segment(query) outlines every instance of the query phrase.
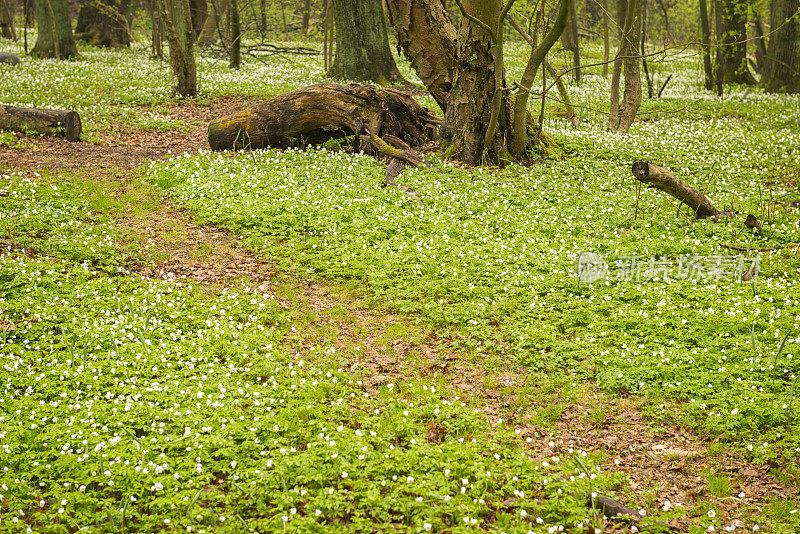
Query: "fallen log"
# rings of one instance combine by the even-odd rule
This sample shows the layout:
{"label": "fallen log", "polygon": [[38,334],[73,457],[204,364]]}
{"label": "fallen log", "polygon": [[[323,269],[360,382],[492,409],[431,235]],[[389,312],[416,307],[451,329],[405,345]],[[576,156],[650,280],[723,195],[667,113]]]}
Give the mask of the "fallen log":
{"label": "fallen log", "polygon": [[13,66],[19,64],[20,62],[19,58],[15,55],[11,53],[5,52],[0,52],[0,63],[8,64]]}
{"label": "fallen log", "polygon": [[17,131],[25,133],[32,132],[47,136],[63,136],[69,141],[78,141],[82,130],[80,117],[77,112],[66,110],[56,110],[7,106],[0,104],[0,130]]}
{"label": "fallen log", "polygon": [[684,203],[691,209],[697,219],[712,217],[718,218],[724,213],[717,209],[709,198],[701,192],[688,185],[666,169],[641,159],[632,165],[632,173],[637,180],[648,184],[670,195]]}
{"label": "fallen log", "polygon": [[208,128],[208,141],[211,149],[216,150],[298,146],[323,143],[328,140],[352,136],[366,135],[379,138],[390,135],[411,146],[419,146],[434,139],[440,121],[430,110],[419,105],[407,93],[391,88],[379,88],[357,84],[321,83],[292,91],[267,100],[260,104],[230,116],[211,121]]}

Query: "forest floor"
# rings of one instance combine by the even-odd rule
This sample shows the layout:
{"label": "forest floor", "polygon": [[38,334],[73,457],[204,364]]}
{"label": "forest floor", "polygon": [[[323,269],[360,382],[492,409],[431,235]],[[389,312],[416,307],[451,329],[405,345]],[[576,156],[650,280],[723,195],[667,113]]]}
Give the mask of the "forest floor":
{"label": "forest floor", "polygon": [[[70,174],[109,188],[131,205],[114,213],[115,224],[136,235],[153,261],[124,266],[134,273],[153,278],[187,278],[203,284],[212,293],[241,283],[277,294],[279,305],[292,316],[293,331],[281,341],[288,350],[309,354],[324,341],[345,354],[349,368],[366,374],[370,388],[415,377],[438,377],[482,407],[488,422],[500,419],[517,422],[520,438],[530,437],[546,451],[554,429],[561,440],[559,447],[604,451],[602,470],[624,474],[629,494],[638,495],[652,513],[678,503],[688,508],[709,497],[708,473],[722,473],[732,481],[726,496],[715,500],[718,517],[730,532],[744,526],[753,511],[769,507],[772,501],[797,495],[797,490],[770,476],[767,465],[750,463],[728,448],[716,445],[692,429],[654,421],[639,413],[637,397],[609,396],[590,383],[582,384],[583,397],[551,417],[551,429],[539,427],[533,414],[546,412],[550,407],[565,404],[558,391],[543,391],[532,397],[533,405],[519,406],[514,390],[530,379],[523,368],[490,369],[478,361],[463,357],[457,331],[429,326],[421,318],[373,308],[355,285],[302,277],[281,270],[275,262],[247,248],[239,238],[217,227],[199,224],[190,212],[174,204],[165,192],[155,206],[145,198],[153,192],[137,194],[143,166],[152,160],[206,149],[205,126],[210,119],[247,105],[249,98],[219,98],[204,104],[182,103],[168,104],[170,116],[192,126],[185,131],[156,131],[127,128],[122,124],[98,135],[99,141],[70,143],[58,139],[24,138],[14,148],[0,147],[0,171]],[[691,525],[688,519],[678,518],[671,523],[683,531]]]}

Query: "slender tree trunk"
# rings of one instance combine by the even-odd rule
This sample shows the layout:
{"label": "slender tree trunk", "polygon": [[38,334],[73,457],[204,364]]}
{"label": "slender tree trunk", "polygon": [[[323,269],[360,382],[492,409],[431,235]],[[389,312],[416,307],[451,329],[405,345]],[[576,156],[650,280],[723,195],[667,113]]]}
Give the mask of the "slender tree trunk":
{"label": "slender tree trunk", "polygon": [[748,67],[746,46],[747,40],[746,24],[747,20],[747,5],[741,0],[721,0],[718,4],[720,11],[721,30],[718,36],[723,83],[755,84],[756,82]]}
{"label": "slender tree trunk", "polygon": [[96,0],[82,4],[78,14],[75,32],[76,38],[98,47],[124,47],[129,45],[131,41],[130,22],[132,11],[131,0]]}
{"label": "slender tree trunk", "polygon": [[642,65],[648,90],[648,98],[653,100],[654,94],[653,82],[649,71],[646,56],[646,43],[647,25],[648,5],[647,0],[642,0],[641,27],[641,43]]}
{"label": "slender tree trunk", "polygon": [[[519,158],[523,155],[527,142],[527,120],[528,112],[527,105],[530,94],[528,89],[532,88],[539,66],[543,63],[547,64],[546,59],[547,54],[563,32],[567,24],[572,0],[562,0],[559,6],[559,10],[553,25],[543,38],[542,42],[538,47],[534,38],[528,40],[531,47],[531,54],[520,81],[521,86],[517,93],[513,109],[513,138],[512,151],[515,157]],[[560,87],[563,96],[567,92]],[[544,100],[544,93],[541,98]]]}
{"label": "slender tree trunk", "polygon": [[699,0],[700,21],[701,39],[703,54],[704,82],[705,89],[712,90],[714,86],[714,74],[712,69],[712,65],[710,51],[710,40],[711,36],[708,11],[707,6],[707,0]]}
{"label": "slender tree trunk", "polygon": [[768,74],[766,81],[766,91],[774,92],[800,93],[800,0],[773,0],[772,6],[774,23],[772,27],[773,33],[769,40],[767,59],[769,63]]}
{"label": "slender tree trunk", "polygon": [[370,81],[383,84],[402,80],[402,76],[397,68],[389,47],[387,29],[381,0],[332,0],[336,23],[336,39],[337,43],[335,57],[328,75],[334,78],[361,81]]}
{"label": "slender tree trunk", "polygon": [[399,44],[419,77],[443,111],[447,109],[449,96],[452,86],[452,76],[456,54],[457,32],[441,0],[388,0],[387,5],[390,22],[395,30]]}
{"label": "slender tree trunk", "polygon": [[163,49],[164,31],[164,23],[159,5],[159,0],[148,0],[147,3],[148,9],[150,13],[152,26],[151,41],[151,51],[154,58],[164,59]]}
{"label": "slender tree trunk", "polygon": [[[493,43],[489,33],[470,20],[463,19],[458,34],[457,54],[451,94],[440,133],[443,153],[468,164],[475,165],[487,163],[497,163],[508,158],[506,144],[513,145],[513,134],[511,130],[511,108],[509,98],[496,83],[495,72],[500,65],[499,74],[502,80],[502,44]],[[463,3],[467,13],[491,28],[495,27],[500,16],[502,5],[500,0],[468,0]],[[496,109],[494,136],[486,142],[486,133],[489,129],[496,92],[500,100]]]}
{"label": "slender tree trunk", "polygon": [[239,69],[241,65],[241,31],[238,0],[231,0],[231,4],[229,12],[230,22],[231,41],[230,62],[230,68]]}
{"label": "slender tree trunk", "polygon": [[309,28],[311,8],[311,0],[304,0],[304,3],[302,15],[302,32],[304,35],[308,34]]}
{"label": "slender tree trunk", "polygon": [[197,86],[196,67],[194,55],[194,34],[192,26],[189,0],[160,0],[162,16],[165,22],[167,37],[169,45],[171,66],[177,81],[175,93],[183,97],[192,97],[197,95]]}
{"label": "slender tree trunk", "polygon": [[16,42],[17,38],[14,26],[14,4],[11,3],[11,0],[0,0],[0,36],[6,39],[12,39]]}
{"label": "slender tree trunk", "polygon": [[610,55],[610,46],[609,23],[608,4],[607,0],[603,0],[601,5],[603,13],[603,29],[604,51],[603,76],[608,77],[608,70]]}
{"label": "slender tree trunk", "polygon": [[724,84],[723,79],[724,69],[722,55],[723,57],[723,53],[721,45],[721,36],[723,32],[722,13],[721,0],[714,0],[714,15],[716,34],[716,49],[714,65],[714,81],[716,88],[717,95],[722,97]]}
{"label": "slender tree trunk", "polygon": [[570,31],[573,35],[574,45],[572,49],[573,55],[573,76],[575,81],[579,82],[581,78],[580,57],[580,39],[578,31],[578,24],[575,4],[575,0],[570,2],[570,19],[569,21]]}
{"label": "slender tree trunk", "polygon": [[624,74],[625,87],[623,97],[623,104],[620,117],[619,133],[626,134],[634,121],[641,103],[641,92],[640,59],[637,55],[637,43],[639,39],[639,34],[641,30],[640,5],[641,0],[627,0],[634,5],[633,9],[634,17],[625,45]]}
{"label": "slender tree trunk", "polygon": [[190,0],[190,5],[192,26],[195,38],[197,38],[204,27],[205,21],[208,15],[208,6],[206,0]]}
{"label": "slender tree trunk", "polygon": [[754,17],[753,24],[756,37],[756,48],[755,52],[756,64],[756,71],[762,76],[762,80],[768,79],[769,63],[767,59],[767,55],[766,38],[764,34],[763,24],[757,11],[754,11]]}
{"label": "slender tree trunk", "polygon": [[262,39],[265,35],[267,30],[267,19],[266,17],[267,13],[267,9],[266,0],[260,0],[260,26],[259,28]]}
{"label": "slender tree trunk", "polygon": [[209,9],[203,27],[197,40],[197,44],[201,46],[209,46],[217,40],[220,20],[224,21],[224,17],[226,17],[231,4],[231,0],[212,0],[212,4]]}
{"label": "slender tree trunk", "polygon": [[[638,40],[640,7],[639,0],[628,0],[624,18],[624,23],[620,51],[615,59],[611,85],[611,101],[608,130],[625,134],[634,120],[641,101],[641,83],[639,67],[640,62],[636,44]],[[622,106],[619,101],[619,83],[623,66],[625,75],[625,85]]]}
{"label": "slender tree trunk", "polygon": [[31,52],[33,56],[41,58],[48,58],[69,59],[78,57],[77,47],[72,32],[72,27],[67,0],[35,0],[36,12],[36,18],[39,29],[37,41]]}

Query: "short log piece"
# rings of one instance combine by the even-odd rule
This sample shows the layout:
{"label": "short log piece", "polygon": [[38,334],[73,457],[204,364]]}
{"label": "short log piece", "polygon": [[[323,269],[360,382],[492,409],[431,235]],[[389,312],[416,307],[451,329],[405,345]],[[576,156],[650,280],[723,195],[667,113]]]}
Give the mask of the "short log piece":
{"label": "short log piece", "polygon": [[32,132],[46,136],[60,136],[71,142],[78,141],[82,130],[81,120],[78,112],[66,110],[56,110],[7,106],[0,104],[0,130],[17,131],[25,133]]}
{"label": "short log piece", "polygon": [[19,64],[20,62],[19,58],[15,55],[11,53],[5,52],[0,52],[0,64],[6,64],[14,66]]}

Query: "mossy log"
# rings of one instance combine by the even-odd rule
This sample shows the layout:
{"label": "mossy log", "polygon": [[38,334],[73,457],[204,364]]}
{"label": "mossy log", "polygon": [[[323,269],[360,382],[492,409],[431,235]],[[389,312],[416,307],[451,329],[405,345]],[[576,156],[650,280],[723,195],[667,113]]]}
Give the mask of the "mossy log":
{"label": "mossy log", "polygon": [[267,100],[260,104],[235,114],[212,121],[209,125],[208,134],[209,146],[214,150],[299,146],[323,143],[328,140],[350,136],[368,135],[382,137],[389,134],[413,147],[420,146],[434,139],[440,122],[433,112],[419,105],[407,94],[396,89],[354,84],[321,83],[292,91]]}
{"label": "mossy log", "polygon": [[60,136],[71,142],[78,141],[82,130],[80,117],[77,112],[68,110],[56,110],[33,108],[24,108],[0,105],[0,130],[19,131],[24,133],[33,132],[46,136]]}
{"label": "mossy log", "polygon": [[20,62],[19,58],[15,55],[11,53],[5,52],[0,52],[0,63],[6,64],[14,66],[19,64]]}

